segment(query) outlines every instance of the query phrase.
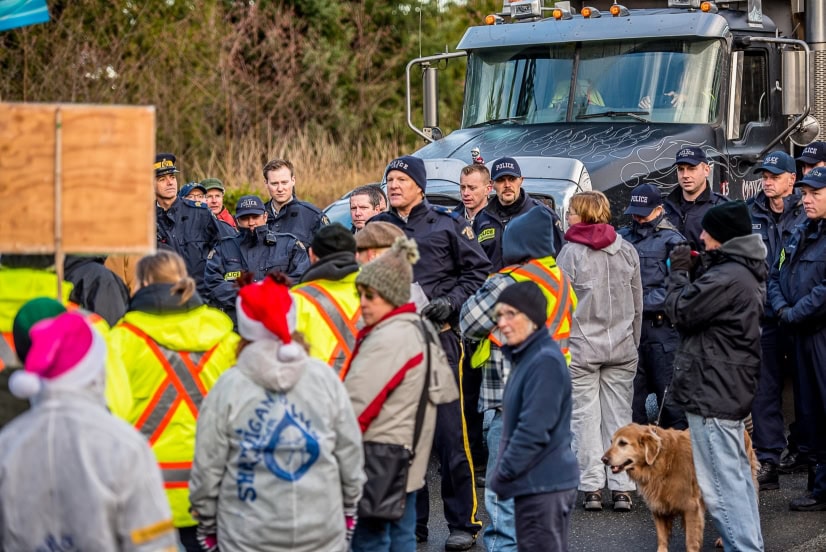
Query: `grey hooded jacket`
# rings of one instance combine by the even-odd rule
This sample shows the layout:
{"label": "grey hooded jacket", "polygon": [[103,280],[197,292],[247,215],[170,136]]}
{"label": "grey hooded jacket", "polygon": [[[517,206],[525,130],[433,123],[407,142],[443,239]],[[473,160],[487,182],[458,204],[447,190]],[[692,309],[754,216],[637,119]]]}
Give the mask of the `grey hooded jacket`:
{"label": "grey hooded jacket", "polygon": [[190,500],[199,517],[209,520],[217,518],[218,544],[222,552],[285,551],[304,552],[329,551],[342,552],[348,549],[345,533],[344,507],[354,508],[358,502],[365,479],[361,433],[344,387],[333,370],[322,362],[306,356],[290,363],[277,360],[278,341],[261,340],[248,344],[240,353],[236,366],[224,373],[204,400],[198,420],[195,455],[190,482]]}
{"label": "grey hooded jacket", "polygon": [[[586,225],[576,224],[565,234],[568,241],[557,256],[557,264],[570,279],[578,299],[578,303],[573,315],[569,345],[572,365],[620,363],[636,357],[641,333],[641,319],[643,308],[643,293],[641,281],[639,256],[633,246],[615,233],[610,225]],[[603,227],[601,239],[588,244],[572,241],[577,239],[574,228],[579,226]]]}

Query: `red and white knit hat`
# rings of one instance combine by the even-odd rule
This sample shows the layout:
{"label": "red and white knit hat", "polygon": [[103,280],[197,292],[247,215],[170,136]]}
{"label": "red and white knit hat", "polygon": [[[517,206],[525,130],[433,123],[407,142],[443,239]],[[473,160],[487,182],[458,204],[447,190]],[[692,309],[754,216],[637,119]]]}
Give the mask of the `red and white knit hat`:
{"label": "red and white knit hat", "polygon": [[82,389],[97,379],[104,377],[106,354],[106,346],[104,340],[89,324],[82,315],[74,312],[66,312],[54,318],[43,320],[32,326],[29,332],[31,347],[26,357],[25,369],[13,373],[9,381],[9,388],[14,395],[20,398],[30,398],[35,396],[46,386]]}
{"label": "red and white knit hat", "polygon": [[283,344],[278,351],[277,356],[280,361],[287,362],[299,359],[303,356],[303,349],[297,344],[292,342],[291,335],[295,329],[296,319],[294,303],[287,286],[268,275],[264,280],[245,286],[240,290],[236,301],[239,333],[244,338],[250,341],[275,340]]}

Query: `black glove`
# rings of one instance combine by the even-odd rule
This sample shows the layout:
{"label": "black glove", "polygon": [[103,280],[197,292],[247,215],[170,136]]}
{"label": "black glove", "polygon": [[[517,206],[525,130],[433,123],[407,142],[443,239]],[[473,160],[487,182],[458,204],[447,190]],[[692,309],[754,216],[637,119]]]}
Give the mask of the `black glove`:
{"label": "black glove", "polygon": [[439,326],[446,322],[453,312],[453,307],[450,298],[445,296],[433,298],[427,306],[422,309],[421,314],[427,318],[436,325]]}
{"label": "black glove", "polygon": [[687,244],[678,244],[671,251],[669,257],[670,268],[671,272],[680,270],[690,272],[692,268],[693,263],[691,255],[691,247]]}
{"label": "black glove", "polygon": [[790,313],[791,308],[787,306],[781,308],[777,313],[778,318],[781,324],[787,324],[785,325],[791,324]]}

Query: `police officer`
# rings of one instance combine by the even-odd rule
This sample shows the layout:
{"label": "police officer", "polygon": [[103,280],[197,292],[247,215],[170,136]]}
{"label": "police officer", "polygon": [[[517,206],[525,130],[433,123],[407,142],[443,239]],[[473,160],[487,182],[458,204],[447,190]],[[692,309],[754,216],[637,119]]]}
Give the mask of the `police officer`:
{"label": "police officer", "polygon": [[179,198],[200,202],[205,202],[205,196],[206,190],[204,186],[197,182],[190,182],[182,186],[178,194]]}
{"label": "police officer", "polygon": [[307,202],[301,201],[295,198],[295,180],[293,164],[289,160],[276,159],[268,162],[263,169],[263,174],[266,186],[271,198],[266,205],[268,216],[268,225],[271,231],[278,233],[288,233],[297,237],[307,248],[310,244],[313,236],[322,226],[329,224],[329,219],[315,206]]}
{"label": "police officer", "polygon": [[803,149],[801,156],[795,160],[800,163],[802,175],[806,175],[811,170],[816,167],[826,166],[826,142],[821,141],[817,141],[811,143]]}
{"label": "police officer", "polygon": [[339,373],[347,365],[354,349],[357,334],[362,327],[360,301],[355,282],[359,267],[356,258],[356,240],[352,233],[338,222],[321,228],[314,236],[309,251],[311,264],[300,280],[299,284],[292,288],[296,321],[296,330],[309,338],[309,355],[324,361]]}
{"label": "police officer", "polygon": [[632,421],[643,425],[649,423],[645,402],[650,393],[655,393],[661,411],[659,423],[664,428],[687,429],[687,422],[683,412],[674,402],[668,400],[667,390],[672,378],[674,354],[679,344],[679,334],[664,314],[664,301],[666,292],[667,260],[671,249],[677,244],[686,242],[684,238],[665,217],[659,188],[651,184],[641,184],[632,190],[630,202],[624,214],[632,216],[632,224],[621,229],[618,233],[635,247],[640,259],[640,270],[643,289],[643,319],[639,350],[639,359],[634,384],[634,393],[632,405]]}
{"label": "police officer", "polygon": [[[504,157],[492,162],[491,178],[495,195],[488,203],[485,208],[474,220],[473,228],[478,240],[493,266],[494,271],[504,267],[501,248],[502,233],[505,227],[512,218],[526,212],[535,206],[548,207],[541,202],[529,196],[522,188],[523,179],[520,168],[516,160],[510,157]],[[547,230],[552,233],[556,255],[564,243],[564,233],[558,215],[552,211],[553,225]]]}
{"label": "police officer", "polygon": [[295,281],[299,279],[309,265],[309,257],[303,244],[290,234],[277,234],[269,230],[266,222],[268,217],[263,201],[256,195],[246,195],[239,198],[236,207],[236,219],[241,231],[238,236],[222,239],[210,253],[206,264],[205,283],[211,303],[225,312],[237,323],[235,303],[239,288],[235,282],[244,272],[252,273],[253,281],[261,281],[271,271],[282,272]]}
{"label": "police officer", "polygon": [[464,207],[463,212],[465,219],[473,226],[476,216],[484,210],[488,203],[488,197],[492,189],[489,169],[482,163],[475,163],[465,166],[462,170],[459,178],[460,186],[459,185],[461,201]]}
{"label": "police officer", "polygon": [[373,216],[386,210],[386,198],[384,193],[378,185],[371,184],[355,188],[350,194],[349,199],[350,212],[352,224],[351,230],[354,234],[363,229],[367,221]]}
{"label": "police officer", "polygon": [[797,184],[801,189],[802,199],[807,221],[795,228],[788,242],[782,249],[769,279],[768,292],[772,308],[781,323],[789,326],[794,335],[795,349],[795,414],[800,436],[799,448],[801,453],[818,463],[810,479],[809,493],[790,502],[790,509],[797,511],[826,510],[826,434],[823,429],[826,424],[826,321],[826,288],[823,283],[826,279],[826,217],[826,167],[816,167],[807,173]]}
{"label": "police officer", "polygon": [[727,197],[712,191],[708,179],[710,172],[709,160],[701,147],[687,147],[679,149],[674,164],[677,168],[678,186],[665,198],[664,205],[666,216],[673,226],[685,237],[694,250],[699,250],[702,243],[699,237],[702,231],[701,222],[703,216],[710,208],[720,203],[728,201]]}
{"label": "police officer", "polygon": [[[461,346],[458,334],[458,314],[462,305],[483,283],[492,269],[472,230],[460,213],[431,205],[424,197],[427,181],[425,165],[419,157],[405,156],[390,162],[385,173],[390,210],[372,217],[368,225],[375,221],[390,222],[400,227],[408,237],[416,239],[421,258],[414,266],[414,278],[422,287],[431,302],[421,313],[441,329],[440,340],[461,387],[459,365]],[[473,546],[481,524],[476,518],[476,498],[471,461],[465,443],[461,406],[458,401],[438,407],[434,447],[441,460],[442,493],[445,515],[450,534],[445,546],[447,550],[465,550]],[[420,492],[417,498],[418,521],[416,533],[419,539],[426,538],[429,512],[429,498],[426,492]]]}
{"label": "police officer", "polygon": [[[779,325],[776,314],[767,300],[761,325],[761,371],[752,408],[753,430],[753,444],[761,466],[757,476],[761,491],[779,488],[778,468],[781,454],[786,444],[785,427],[782,410],[783,381],[793,344],[787,327]],[[767,264],[769,269],[777,263],[783,244],[787,242],[795,227],[806,220],[799,191],[795,192],[796,168],[794,159],[784,151],[775,151],[766,155],[761,165],[754,170],[762,177],[762,190],[747,202],[752,220],[753,232],[760,234],[767,249]],[[796,442],[798,436],[794,433],[791,438]],[[792,424],[793,433],[796,426]]]}
{"label": "police officer", "polygon": [[204,273],[207,256],[220,238],[236,235],[234,230],[218,222],[205,203],[178,198],[177,175],[180,171],[175,167],[176,157],[170,153],[161,153],[156,156],[155,169],[155,177],[157,244],[158,249],[170,249],[176,251],[184,259],[189,275],[195,280],[199,293],[205,294]]}

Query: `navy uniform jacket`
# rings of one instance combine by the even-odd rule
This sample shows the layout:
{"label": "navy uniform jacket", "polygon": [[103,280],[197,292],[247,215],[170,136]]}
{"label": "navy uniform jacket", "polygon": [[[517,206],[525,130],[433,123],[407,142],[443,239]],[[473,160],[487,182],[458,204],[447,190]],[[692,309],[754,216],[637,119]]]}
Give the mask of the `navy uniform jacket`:
{"label": "navy uniform jacket", "polygon": [[772,268],[768,289],[769,301],[774,311],[779,313],[782,308],[787,308],[780,319],[784,322],[798,325],[797,330],[814,333],[826,327],[826,220],[809,220],[797,227],[779,255],[778,261]]}
{"label": "navy uniform jacket", "polygon": [[320,227],[330,224],[329,219],[315,206],[308,202],[292,199],[289,203],[285,204],[277,214],[275,213],[272,199],[265,204],[268,215],[267,225],[272,232],[291,234],[299,239],[306,247],[310,246],[313,237]]}
{"label": "navy uniform jacket", "polygon": [[110,326],[114,326],[127,311],[129,300],[129,293],[124,281],[103,265],[105,257],[90,257],[75,255],[67,255],[64,264],[64,279],[74,285],[69,299],[80,306],[101,316]]}
{"label": "navy uniform jacket", "polygon": [[684,236],[691,245],[692,249],[699,251],[702,243],[699,238],[702,231],[701,221],[706,212],[712,207],[729,200],[726,196],[711,191],[710,185],[707,180],[705,190],[692,202],[685,201],[682,194],[682,189],[678,186],[664,198],[664,209],[669,222]]}
{"label": "navy uniform jacket", "polygon": [[667,286],[666,280],[668,275],[667,260],[672,248],[677,244],[684,243],[685,239],[662,214],[659,218],[645,224],[640,224],[635,221],[631,226],[621,228],[617,233],[634,246],[640,258],[640,269],[643,288],[643,309],[645,313],[654,314],[663,313]]}
{"label": "navy uniform jacket", "polygon": [[[799,191],[795,190],[794,194],[784,197],[784,211],[777,219],[770,209],[768,199],[762,191],[756,196],[748,200],[747,204],[751,215],[753,231],[761,236],[768,252],[766,260],[769,271],[776,264],[782,248],[789,240],[794,230],[797,226],[806,222],[807,218],[802,205],[802,200]],[[772,319],[775,315],[768,298],[764,316]]]}
{"label": "navy uniform jacket", "polygon": [[467,222],[460,213],[432,205],[425,200],[412,209],[406,222],[392,210],[375,215],[367,222],[379,221],[390,222],[401,228],[408,237],[416,241],[420,256],[419,261],[413,265],[414,280],[420,284],[429,299],[445,296],[450,299],[454,312],[449,322],[458,326],[458,311],[466,300],[479,289],[491,272],[491,266]]}
{"label": "navy uniform jacket", "polygon": [[537,206],[548,209],[553,217],[553,226],[547,229],[552,235],[554,250],[553,256],[556,256],[565,242],[561,222],[556,212],[540,201],[530,196],[521,188],[519,198],[512,204],[508,206],[502,206],[496,195],[479,214],[478,213],[473,222],[473,229],[477,238],[493,267],[493,271],[497,271],[504,267],[504,262],[502,254],[502,235],[505,227],[513,218],[522,214]]}
{"label": "navy uniform jacket", "polygon": [[211,304],[225,311],[235,320],[235,302],[239,290],[234,281],[245,272],[252,272],[254,281],[262,281],[267,273],[274,270],[284,273],[297,283],[309,265],[309,258],[305,247],[294,235],[282,233],[277,234],[270,231],[265,225],[252,232],[244,228],[237,237],[221,240],[211,252],[206,263],[205,282]]}
{"label": "navy uniform jacket", "polygon": [[166,212],[156,203],[157,249],[172,249],[183,257],[189,274],[196,282],[199,293],[203,294],[206,290],[204,286],[204,273],[207,256],[219,239],[236,235],[236,231],[228,225],[221,223],[203,202],[177,198]]}

